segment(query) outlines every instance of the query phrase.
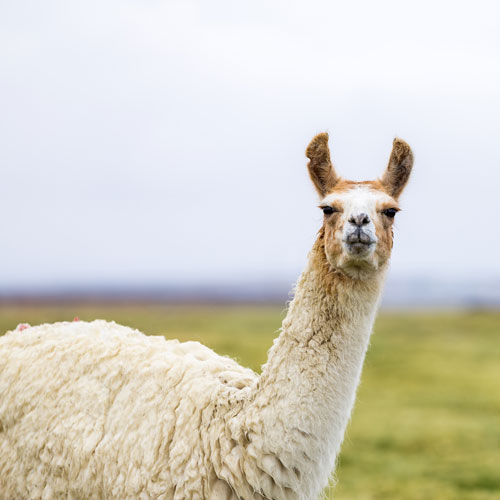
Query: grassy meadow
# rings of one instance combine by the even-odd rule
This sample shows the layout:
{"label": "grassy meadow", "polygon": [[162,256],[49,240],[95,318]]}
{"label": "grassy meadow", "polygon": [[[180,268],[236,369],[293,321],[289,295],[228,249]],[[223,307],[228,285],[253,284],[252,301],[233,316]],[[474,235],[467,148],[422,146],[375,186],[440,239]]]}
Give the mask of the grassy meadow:
{"label": "grassy meadow", "polygon": [[[365,365],[353,418],[349,425],[336,476],[337,484],[326,491],[326,497],[338,500],[411,500],[500,500],[500,312],[398,313],[380,313]],[[36,306],[0,306],[0,333],[13,328],[20,322],[35,324],[60,320],[105,318],[138,328],[145,332],[183,340],[199,340],[222,354],[229,355],[258,372],[265,356],[285,312],[282,308],[270,306],[112,306],[65,305],[60,307]]]}

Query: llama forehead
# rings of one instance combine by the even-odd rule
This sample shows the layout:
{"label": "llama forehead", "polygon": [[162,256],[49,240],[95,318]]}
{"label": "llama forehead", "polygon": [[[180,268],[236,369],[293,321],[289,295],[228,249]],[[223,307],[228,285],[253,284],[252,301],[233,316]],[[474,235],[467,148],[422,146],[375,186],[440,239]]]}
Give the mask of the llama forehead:
{"label": "llama forehead", "polygon": [[360,213],[363,212],[367,213],[372,212],[381,206],[390,205],[397,206],[396,202],[393,198],[383,191],[373,188],[369,185],[365,184],[359,184],[339,192],[334,191],[322,199],[321,205],[326,205],[333,206],[338,205],[342,206],[344,212],[356,212]]}

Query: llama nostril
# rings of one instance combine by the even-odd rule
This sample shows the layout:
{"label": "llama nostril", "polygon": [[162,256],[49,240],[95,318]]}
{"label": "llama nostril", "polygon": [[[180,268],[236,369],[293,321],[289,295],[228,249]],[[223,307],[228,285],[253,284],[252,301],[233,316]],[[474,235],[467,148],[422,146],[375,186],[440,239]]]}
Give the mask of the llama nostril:
{"label": "llama nostril", "polygon": [[362,213],[355,216],[351,216],[349,220],[350,223],[359,227],[370,223],[370,219],[368,215],[366,213]]}

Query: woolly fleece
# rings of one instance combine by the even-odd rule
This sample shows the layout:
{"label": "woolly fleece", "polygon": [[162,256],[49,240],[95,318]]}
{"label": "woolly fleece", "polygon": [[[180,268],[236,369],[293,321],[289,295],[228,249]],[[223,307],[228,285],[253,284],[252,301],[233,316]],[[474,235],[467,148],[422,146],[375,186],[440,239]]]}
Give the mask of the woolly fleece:
{"label": "woolly fleece", "polygon": [[107,498],[207,499],[212,459],[216,461],[219,451],[210,452],[219,439],[222,408],[231,406],[245,395],[257,376],[228,358],[222,357],[197,342],[166,341],[163,337],[149,337],[126,327],[98,320],[91,322],[68,322],[44,325],[7,333],[0,341],[0,495],[1,499],[40,498],[102,499]]}

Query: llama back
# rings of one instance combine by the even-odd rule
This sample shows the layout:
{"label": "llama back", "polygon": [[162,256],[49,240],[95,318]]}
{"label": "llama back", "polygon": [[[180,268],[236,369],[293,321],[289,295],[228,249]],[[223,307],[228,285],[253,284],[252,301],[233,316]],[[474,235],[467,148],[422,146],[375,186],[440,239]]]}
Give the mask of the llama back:
{"label": "llama back", "polygon": [[[201,428],[212,425],[213,405],[243,394],[255,381],[256,375],[228,358],[222,357],[197,342],[166,341],[163,337],[148,337],[135,330],[103,321],[43,325],[9,333],[0,339],[0,491],[4,498],[68,498],[98,498],[113,490],[114,497],[129,498],[190,498],[189,489],[201,491],[205,488],[203,471],[208,465]],[[174,478],[189,477],[190,468],[199,484],[174,484]]]}

